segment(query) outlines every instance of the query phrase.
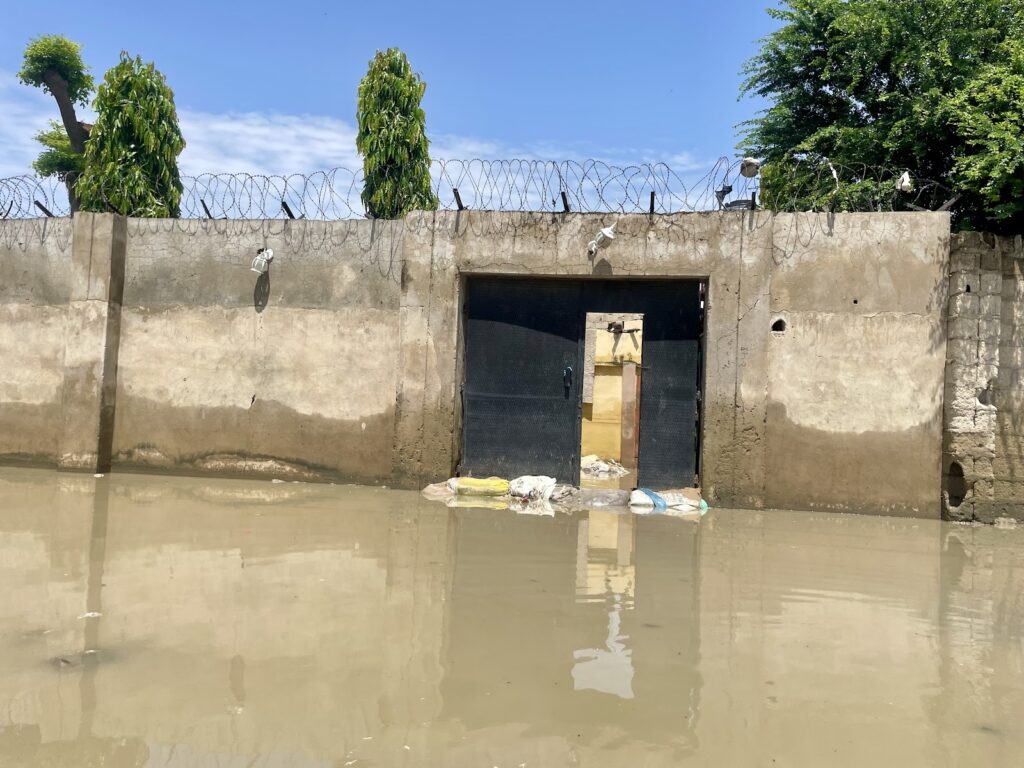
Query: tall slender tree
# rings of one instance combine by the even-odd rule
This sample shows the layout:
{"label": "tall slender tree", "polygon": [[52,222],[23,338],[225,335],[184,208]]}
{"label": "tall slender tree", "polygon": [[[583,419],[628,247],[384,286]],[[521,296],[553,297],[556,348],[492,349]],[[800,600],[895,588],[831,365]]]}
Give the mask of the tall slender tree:
{"label": "tall slender tree", "polygon": [[173,95],[164,77],[154,66],[122,52],[120,60],[105,76],[94,103],[98,115],[86,148],[86,166],[77,187],[83,211],[113,211],[138,217],[178,217],[182,189],[177,159],[185,145],[178,124]]}
{"label": "tall slender tree", "polygon": [[40,132],[36,137],[45,149],[33,165],[38,174],[59,177],[67,186],[70,208],[74,212],[79,206],[75,185],[83,169],[83,157],[89,134],[89,126],[78,119],[75,105],[86,106],[94,88],[94,82],[81,57],[82,46],[58,35],[46,35],[31,41],[25,49],[22,66],[18,74],[20,81],[28,85],[41,88],[52,95],[56,101],[62,124],[51,123],[51,129]]}
{"label": "tall slender tree", "polygon": [[376,218],[394,219],[404,217],[411,209],[432,210],[437,209],[438,201],[431,187],[429,145],[425,132],[425,115],[421,103],[427,84],[413,71],[405,54],[396,47],[383,52],[378,51],[369,64],[368,72],[359,85],[357,114],[358,130],[356,143],[364,162],[364,185],[362,200],[368,214]]}

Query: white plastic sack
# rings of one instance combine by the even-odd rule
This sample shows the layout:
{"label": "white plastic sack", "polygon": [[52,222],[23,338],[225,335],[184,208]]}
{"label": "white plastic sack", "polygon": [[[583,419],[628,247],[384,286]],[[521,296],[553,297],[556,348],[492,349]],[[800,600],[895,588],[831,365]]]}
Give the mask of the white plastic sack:
{"label": "white plastic sack", "polygon": [[551,503],[545,500],[536,500],[527,503],[512,501],[509,508],[514,510],[517,514],[526,515],[543,516],[554,517],[555,510]]}
{"label": "white plastic sack", "polygon": [[512,480],[509,485],[509,494],[514,498],[532,501],[546,501],[550,499],[556,485],[556,479],[548,476],[521,476]]}
{"label": "white plastic sack", "polygon": [[662,510],[669,509],[686,510],[699,508],[699,503],[680,492],[671,492],[657,493],[644,489],[637,489],[630,494],[629,505],[640,509],[647,509]]}
{"label": "white plastic sack", "polygon": [[591,454],[581,458],[581,471],[586,475],[598,478],[608,478],[621,477],[629,474],[629,470],[625,469],[619,462],[611,459],[602,459],[595,454]]}

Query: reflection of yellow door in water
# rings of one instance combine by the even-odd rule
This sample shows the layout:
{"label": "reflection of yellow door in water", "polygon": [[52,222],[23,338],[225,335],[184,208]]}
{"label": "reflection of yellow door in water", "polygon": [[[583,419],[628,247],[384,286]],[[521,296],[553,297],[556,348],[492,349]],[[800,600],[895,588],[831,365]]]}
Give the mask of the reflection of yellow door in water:
{"label": "reflection of yellow door in water", "polygon": [[581,456],[594,454],[602,458],[618,460],[628,467],[635,467],[635,455],[623,455],[623,445],[633,446],[632,452],[627,446],[627,452],[635,454],[637,402],[636,398],[639,388],[636,382],[642,357],[643,316],[638,314],[588,313],[586,327],[586,351],[584,369],[584,387]]}

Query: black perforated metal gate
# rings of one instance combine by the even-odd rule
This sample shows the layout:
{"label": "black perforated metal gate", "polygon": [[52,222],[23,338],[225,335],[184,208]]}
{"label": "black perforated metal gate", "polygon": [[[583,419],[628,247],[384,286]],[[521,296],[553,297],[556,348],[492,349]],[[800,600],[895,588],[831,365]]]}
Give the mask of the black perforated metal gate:
{"label": "black perforated metal gate", "polygon": [[579,470],[581,388],[580,383],[582,319],[580,312],[580,283],[545,280],[471,279],[467,285],[465,331],[464,432],[462,474],[479,477],[493,475],[510,478],[526,474],[543,474],[557,478],[559,482],[577,483]]}
{"label": "black perforated metal gate", "polygon": [[465,366],[462,474],[474,476],[496,475],[509,478],[524,474],[547,474],[563,482],[578,483],[579,471],[584,319],[587,312],[644,313],[640,412],[638,485],[655,488],[692,485],[697,471],[701,316],[698,282],[639,280],[554,280],[494,278],[472,278],[468,280],[465,307]]}

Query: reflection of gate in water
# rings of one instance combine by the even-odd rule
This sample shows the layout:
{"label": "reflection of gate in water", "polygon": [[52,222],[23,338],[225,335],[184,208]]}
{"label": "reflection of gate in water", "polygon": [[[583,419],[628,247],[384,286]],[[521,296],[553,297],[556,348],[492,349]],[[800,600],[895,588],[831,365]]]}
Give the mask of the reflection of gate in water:
{"label": "reflection of gate in water", "polygon": [[455,520],[453,581],[447,607],[448,639],[442,685],[443,716],[459,720],[467,729],[501,738],[508,723],[529,723],[531,736],[572,742],[581,727],[585,729],[583,744],[605,729],[626,731],[632,740],[671,746],[681,759],[694,750],[701,699],[699,566],[701,527],[672,518],[593,511],[572,516],[540,517],[506,515],[484,510],[460,509],[452,512]]}
{"label": "reflection of gate in water", "polygon": [[630,312],[644,315],[643,374],[641,378],[638,484],[658,488],[692,485],[697,474],[698,442],[698,400],[702,311],[697,281],[469,278],[465,306],[465,380],[463,394],[463,449],[460,472],[471,476],[545,474],[566,482],[578,483],[581,412],[584,323],[586,312]]}

